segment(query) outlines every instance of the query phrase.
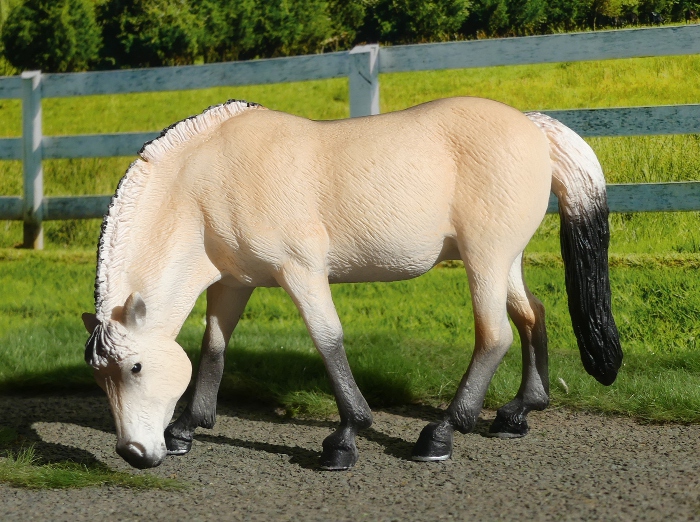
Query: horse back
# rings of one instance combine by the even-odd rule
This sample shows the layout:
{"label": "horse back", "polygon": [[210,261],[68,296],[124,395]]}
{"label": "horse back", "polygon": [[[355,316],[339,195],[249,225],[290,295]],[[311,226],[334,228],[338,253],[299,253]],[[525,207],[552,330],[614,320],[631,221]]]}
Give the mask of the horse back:
{"label": "horse back", "polygon": [[[443,259],[458,257],[457,238],[461,233],[475,240],[512,218],[527,218],[534,196],[536,213],[544,214],[551,181],[546,140],[531,122],[515,110],[496,102],[470,98],[437,101],[387,115],[338,121],[316,122],[274,111],[252,111],[225,122],[216,135],[206,142],[202,156],[208,166],[200,186],[205,187],[202,204],[210,232],[237,263],[236,270],[261,285],[263,274],[250,275],[298,258],[315,270],[325,270],[332,281],[390,280],[418,276]],[[267,283],[275,284],[268,272]]]}

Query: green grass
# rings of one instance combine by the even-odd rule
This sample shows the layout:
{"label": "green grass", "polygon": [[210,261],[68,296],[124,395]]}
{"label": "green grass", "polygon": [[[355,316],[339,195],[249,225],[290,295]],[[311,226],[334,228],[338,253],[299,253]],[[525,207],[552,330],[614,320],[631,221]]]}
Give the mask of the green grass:
{"label": "green grass", "polygon": [[[585,373],[581,365],[566,306],[562,269],[548,261],[543,265],[527,267],[529,285],[547,306],[553,404],[632,416],[653,420],[700,421],[700,353],[695,349],[700,313],[700,281],[687,280],[687,268],[620,268],[613,271],[614,306],[626,356],[624,366],[615,385],[606,389]],[[373,406],[385,406],[417,401],[436,405],[449,402],[467,365],[473,345],[473,322],[466,277],[461,269],[438,269],[415,281],[386,284],[342,285],[334,288],[334,299],[345,330],[348,355],[360,388]],[[230,356],[225,386],[252,394],[261,389],[296,413],[308,408],[303,393],[320,388],[327,398],[326,410],[334,410],[322,366],[290,301],[280,290],[257,294],[237,332]],[[496,408],[511,399],[520,382],[519,342],[515,343],[503,362],[489,390],[486,405]],[[186,324],[180,339],[189,350],[195,349],[202,333],[196,328],[198,316],[195,311],[195,322]],[[568,394],[555,385],[560,377],[568,384]]]}
{"label": "green grass", "polygon": [[0,318],[0,390],[5,391],[46,387],[52,388],[73,389],[77,387],[92,387],[94,380],[87,366],[78,362],[85,341],[83,333],[78,327],[80,323],[80,313],[93,308],[90,279],[94,279],[94,254],[74,251],[52,253],[50,259],[41,253],[12,250],[0,250],[0,298],[2,305]]}
{"label": "green grass", "polygon": [[134,474],[112,470],[107,466],[94,460],[86,463],[70,461],[46,462],[36,453],[34,445],[27,445],[15,430],[0,425],[0,482],[16,487],[35,489],[56,489],[110,486],[115,486],[136,489],[163,489],[172,490],[185,488],[185,484],[177,481],[148,474]]}
{"label": "green grass", "polygon": [[[625,353],[625,363],[614,386],[605,388],[583,371],[568,315],[561,262],[557,255],[530,255],[526,269],[528,284],[546,305],[550,344],[552,399],[555,405],[629,415],[656,421],[700,422],[700,352],[695,345],[700,336],[700,278],[692,277],[700,267],[700,256],[689,254],[660,257],[640,256],[612,256],[613,305]],[[461,268],[439,268],[416,280],[390,283],[333,285],[333,295],[344,329],[349,360],[361,389],[373,407],[417,402],[438,405],[449,401],[468,363],[473,345],[473,319],[466,275]],[[79,317],[81,312],[92,308],[91,292],[94,275],[94,255],[90,252],[36,252],[3,250],[0,263],[0,365],[0,391],[71,389],[95,386],[82,357],[86,335]],[[323,365],[290,298],[280,289],[256,289],[230,345],[221,396],[239,400],[262,400],[281,404],[292,414],[324,415],[335,411]],[[497,373],[487,397],[487,406],[495,407],[509,400],[518,388],[520,377],[519,345],[516,341]],[[204,299],[199,300],[177,339],[196,362],[204,326]],[[557,384],[560,377],[568,384],[568,394]]]}
{"label": "green grass", "polygon": [[0,457],[0,482],[8,484],[12,486],[33,489],[59,489],[110,486],[115,486],[133,489],[160,489],[173,490],[182,489],[184,485],[172,479],[166,479],[151,475],[135,475],[130,473],[115,471],[100,463],[81,464],[69,461],[42,464],[32,446],[21,450],[16,454],[11,453],[4,457]]}

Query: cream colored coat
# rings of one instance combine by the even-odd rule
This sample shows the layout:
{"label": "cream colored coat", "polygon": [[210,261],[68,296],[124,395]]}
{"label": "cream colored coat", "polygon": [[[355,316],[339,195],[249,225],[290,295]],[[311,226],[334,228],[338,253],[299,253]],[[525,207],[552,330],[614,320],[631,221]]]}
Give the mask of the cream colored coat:
{"label": "cream colored coat", "polygon": [[[282,285],[296,303],[327,366],[341,413],[341,428],[330,438],[321,463],[332,470],[350,467],[358,456],[352,440],[356,431],[372,422],[369,410],[354,382],[342,347],[342,332],[327,283],[400,280],[419,276],[444,259],[463,259],[469,276],[476,324],[475,357],[448,415],[452,426],[461,429],[476,420],[489,380],[513,337],[506,314],[507,307],[525,339],[524,351],[532,351],[532,365],[524,370],[524,389],[546,398],[547,382],[535,359],[543,341],[532,337],[542,320],[540,306],[522,282],[520,255],[545,213],[553,180],[553,163],[544,120],[536,122],[504,104],[476,98],[456,98],[433,102],[395,113],[351,120],[318,122],[237,102],[225,104],[178,124],[146,147],[124,177],[105,222],[99,254],[96,289],[96,318],[86,317],[88,329],[107,324],[117,333],[95,345],[90,361],[109,396],[118,429],[118,450],[139,467],[159,464],[166,450],[162,431],[189,379],[190,370],[174,340],[198,295],[209,287],[208,327],[203,349],[219,362],[199,371],[197,387],[211,390],[199,398],[197,390],[187,419],[177,421],[172,436],[185,440],[196,426],[214,422],[212,408],[226,344],[253,287]],[[583,183],[563,178],[562,186],[586,199],[591,184],[599,192],[603,175],[599,172],[583,173]],[[592,151],[568,129],[577,155],[590,158]],[[150,360],[135,371],[138,360]]]}

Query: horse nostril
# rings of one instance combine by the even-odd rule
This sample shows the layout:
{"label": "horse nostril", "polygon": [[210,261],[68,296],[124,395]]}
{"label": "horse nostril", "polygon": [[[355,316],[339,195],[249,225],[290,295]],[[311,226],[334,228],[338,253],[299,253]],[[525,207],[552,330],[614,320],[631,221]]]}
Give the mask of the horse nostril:
{"label": "horse nostril", "polygon": [[146,453],[145,449],[141,444],[132,442],[127,444],[127,448],[132,454],[136,455],[140,458],[144,457]]}
{"label": "horse nostril", "polygon": [[128,463],[135,468],[141,469],[154,467],[160,464],[163,458],[153,458],[148,456],[144,446],[136,442],[129,442],[125,444],[118,444],[116,450],[119,455]]}

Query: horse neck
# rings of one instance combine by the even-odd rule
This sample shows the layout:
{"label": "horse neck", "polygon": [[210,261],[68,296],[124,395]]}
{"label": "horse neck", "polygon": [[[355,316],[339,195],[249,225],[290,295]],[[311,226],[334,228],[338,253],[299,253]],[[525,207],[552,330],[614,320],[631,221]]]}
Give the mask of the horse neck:
{"label": "horse neck", "polygon": [[170,338],[175,338],[202,291],[219,278],[220,273],[208,258],[204,245],[201,212],[190,202],[173,196],[172,191],[162,191],[167,193],[170,200],[178,200],[177,204],[166,201],[158,202],[158,198],[150,196],[148,208],[138,209],[139,220],[131,219],[132,226],[128,234],[122,235],[124,242],[120,247],[113,268],[106,270],[107,278],[111,277],[101,310],[102,316],[117,318],[129,294],[139,292],[147,305],[146,319],[149,329],[156,329]]}
{"label": "horse neck", "polygon": [[220,278],[220,273],[208,258],[204,249],[203,239],[192,234],[188,237],[179,236],[166,252],[159,252],[157,262],[159,266],[164,253],[168,259],[160,274],[154,272],[150,273],[145,285],[144,300],[152,302],[149,311],[155,327],[163,330],[170,337],[175,338],[199,296],[207,287]]}

